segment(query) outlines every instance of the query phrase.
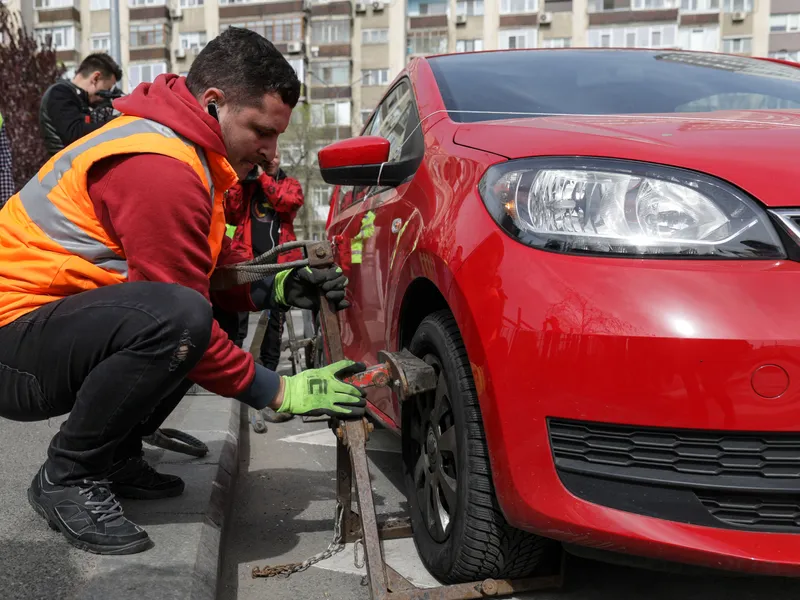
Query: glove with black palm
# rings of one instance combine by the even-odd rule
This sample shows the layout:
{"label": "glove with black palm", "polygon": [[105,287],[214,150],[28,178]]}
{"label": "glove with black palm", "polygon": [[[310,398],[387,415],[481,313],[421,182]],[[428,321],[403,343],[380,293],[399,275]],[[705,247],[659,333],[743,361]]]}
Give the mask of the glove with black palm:
{"label": "glove with black palm", "polygon": [[310,310],[319,310],[320,291],[333,305],[335,310],[339,311],[349,307],[350,303],[345,298],[345,292],[348,280],[343,274],[341,268],[335,265],[327,268],[316,268],[306,267],[279,272],[275,277],[273,288],[273,299],[276,304],[287,309],[293,307]]}

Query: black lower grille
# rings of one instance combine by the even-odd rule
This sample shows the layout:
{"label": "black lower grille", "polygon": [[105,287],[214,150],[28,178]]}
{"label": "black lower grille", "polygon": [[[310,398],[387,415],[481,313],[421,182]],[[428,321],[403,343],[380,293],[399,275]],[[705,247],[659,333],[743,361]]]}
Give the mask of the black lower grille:
{"label": "black lower grille", "polygon": [[724,481],[734,486],[757,489],[770,488],[796,491],[800,486],[800,434],[758,434],[634,427],[555,420],[550,420],[550,439],[557,466],[612,475],[634,480],[649,479],[694,487],[729,487]]}
{"label": "black lower grille", "polygon": [[714,517],[729,524],[742,528],[796,531],[800,531],[800,497],[796,496],[772,497],[765,497],[742,495],[720,495],[704,493],[697,493],[698,498]]}
{"label": "black lower grille", "polygon": [[671,520],[730,528],[764,531],[800,531],[800,433],[772,433],[724,432],[628,426],[550,419],[548,423],[550,441],[556,468],[563,482],[574,494],[596,503]]}

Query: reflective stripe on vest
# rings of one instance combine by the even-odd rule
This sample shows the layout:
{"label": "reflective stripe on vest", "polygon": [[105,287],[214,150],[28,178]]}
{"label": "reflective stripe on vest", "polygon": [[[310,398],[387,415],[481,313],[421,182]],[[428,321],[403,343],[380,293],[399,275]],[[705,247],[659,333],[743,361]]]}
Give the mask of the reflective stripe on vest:
{"label": "reflective stripe on vest", "polygon": [[[211,218],[208,236],[210,254],[209,277],[213,271],[222,249],[225,233],[224,192],[238,180],[237,175],[224,156],[212,150],[205,151],[167,127],[155,122],[131,116],[121,116],[82,138],[50,159],[21,191],[10,198],[0,213],[0,327],[56,299],[100,287],[126,282],[129,272],[124,248],[108,234],[98,216],[88,190],[88,175],[93,166],[111,157],[135,154],[152,154],[176,159],[175,169],[191,168],[201,182],[211,206]],[[180,201],[181,190],[176,190],[176,201]]]}
{"label": "reflective stripe on vest", "polygon": [[52,168],[40,181],[37,177],[32,178],[20,192],[20,201],[31,220],[52,240],[68,251],[99,267],[119,274],[127,279],[128,271],[127,261],[102,242],[95,239],[71,221],[49,198],[50,193],[55,189],[63,175],[72,168],[73,162],[77,157],[91,148],[110,141],[119,140],[135,134],[156,133],[167,138],[180,139],[197,152],[206,175],[206,182],[210,190],[210,199],[213,207],[213,183],[205,152],[185,140],[170,129],[156,122],[143,119],[138,119],[116,128],[104,131],[81,144],[73,145],[55,156]]}

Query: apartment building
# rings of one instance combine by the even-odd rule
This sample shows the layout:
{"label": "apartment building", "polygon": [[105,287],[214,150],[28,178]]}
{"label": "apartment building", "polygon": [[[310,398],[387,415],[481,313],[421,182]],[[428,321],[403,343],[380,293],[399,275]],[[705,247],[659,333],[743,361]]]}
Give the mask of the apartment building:
{"label": "apartment building", "polygon": [[[272,40],[294,67],[303,83],[302,102],[309,104],[312,123],[319,130],[318,145],[357,134],[390,83],[411,57],[439,53],[521,48],[614,47],[680,48],[800,59],[800,0],[372,0],[364,2],[345,0],[119,0],[120,47],[125,91],[164,72],[187,73],[197,53],[211,39],[230,26],[247,27]],[[40,37],[52,36],[60,59],[73,68],[86,53],[110,48],[110,0],[4,0],[18,5],[33,2],[31,23]],[[317,181],[307,193],[323,214],[327,208],[328,188]]]}

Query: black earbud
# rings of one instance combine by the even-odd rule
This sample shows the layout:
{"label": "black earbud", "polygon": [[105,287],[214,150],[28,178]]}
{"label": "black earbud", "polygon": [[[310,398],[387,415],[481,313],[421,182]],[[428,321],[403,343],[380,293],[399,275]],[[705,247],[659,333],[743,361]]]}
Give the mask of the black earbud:
{"label": "black earbud", "polygon": [[208,111],[210,115],[218,121],[219,121],[219,117],[216,102],[210,102],[207,106]]}

